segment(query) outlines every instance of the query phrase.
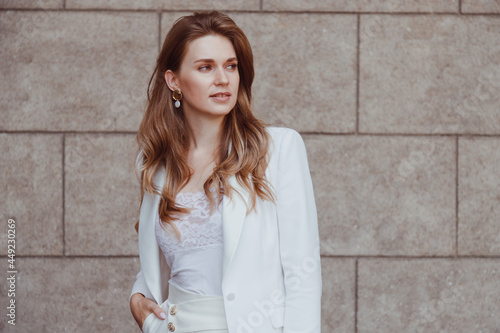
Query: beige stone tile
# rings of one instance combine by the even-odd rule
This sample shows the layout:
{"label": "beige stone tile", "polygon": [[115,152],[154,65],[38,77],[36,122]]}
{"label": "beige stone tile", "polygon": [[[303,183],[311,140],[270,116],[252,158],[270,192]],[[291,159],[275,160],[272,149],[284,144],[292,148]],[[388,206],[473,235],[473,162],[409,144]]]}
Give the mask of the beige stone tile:
{"label": "beige stone tile", "polygon": [[281,10],[304,11],[320,11],[375,12],[458,12],[458,0],[442,0],[438,1],[432,0],[403,1],[399,0],[329,0],[313,1],[279,0],[263,0],[263,10]]}
{"label": "beige stone tile", "polygon": [[138,253],[137,236],[134,226],[138,216],[140,193],[139,183],[134,173],[134,166],[136,145],[134,141],[135,135],[116,135],[112,134],[102,135],[67,135],[65,143],[65,242],[67,255],[129,255]]}
{"label": "beige stone tile", "polygon": [[12,218],[15,222],[15,230],[16,240],[15,245],[16,255],[61,255],[63,250],[63,236],[62,213],[63,204],[62,193],[62,136],[50,134],[5,134],[0,134],[0,147],[1,151],[0,168],[0,182],[1,186],[0,195],[0,220],[4,223],[0,231],[0,246],[2,255],[7,254],[7,221]]}
{"label": "beige stone tile", "polygon": [[454,253],[455,233],[455,143],[453,138],[431,137],[367,136],[340,136],[306,135],[305,139],[313,181],[318,212],[322,255],[450,255]]}
{"label": "beige stone tile", "polygon": [[[271,124],[292,127],[302,131],[343,132],[353,131],[355,127],[356,91],[356,20],[355,16],[336,15],[282,14],[232,14],[231,16],[246,34],[252,46],[254,55],[255,78],[253,86],[253,108],[256,115]],[[162,14],[162,35],[164,37],[179,14]]]}
{"label": "beige stone tile", "polygon": [[137,130],[141,118],[146,97],[146,85],[154,65],[158,50],[158,15],[154,13],[102,13],[38,11],[0,12],[0,29],[8,32],[0,37],[0,47],[6,51],[0,53],[0,74],[3,78],[0,82],[0,89],[3,94],[0,104],[2,119],[0,130],[73,130],[77,131],[94,130],[104,131],[113,130]]}
{"label": "beige stone tile", "polygon": [[17,9],[36,9],[40,10],[51,9],[62,9],[64,5],[64,0],[37,0],[35,1],[31,0],[0,0],[0,8]]}
{"label": "beige stone tile", "polygon": [[462,0],[462,12],[469,13],[500,13],[500,0]]}
{"label": "beige stone tile", "polygon": [[135,0],[66,0],[66,8],[105,9],[151,9],[174,10],[225,10],[254,10],[258,11],[260,8],[260,0],[214,0],[210,1],[202,0],[185,0],[181,1],[175,0],[143,0],[139,1]]}
{"label": "beige stone tile", "polygon": [[500,255],[500,249],[500,195],[500,138],[478,137],[474,138],[459,138],[459,206],[458,246],[459,254],[470,255]]}
{"label": "beige stone tile", "polygon": [[346,333],[354,332],[355,292],[355,259],[326,258],[322,257],[322,280],[323,284],[322,307],[322,332],[335,333]]}
{"label": "beige stone tile", "polygon": [[500,43],[496,43],[500,37],[500,21],[494,17],[476,16],[383,16],[362,15],[361,20],[359,129],[363,132],[420,133],[469,133],[496,134],[500,133],[500,57]]}
{"label": "beige stone tile", "polygon": [[[130,312],[128,300],[135,276],[139,269],[139,259],[133,258],[21,258],[19,262],[16,285],[16,326],[12,326],[6,323],[7,317],[5,313],[0,320],[0,330],[6,333],[29,332],[72,332],[76,333],[101,332],[140,332],[138,327]],[[7,295],[7,283],[1,283],[0,288],[0,301],[4,306],[10,300]]]}
{"label": "beige stone tile", "polygon": [[301,131],[342,132],[352,132],[355,126],[356,64],[355,46],[356,36],[356,18],[352,16],[310,14],[272,14],[262,15],[242,14],[235,17],[235,21],[240,25],[248,37],[253,49],[255,62],[255,80],[253,86],[253,105],[256,115],[270,124],[291,127]]}
{"label": "beige stone tile", "polygon": [[500,303],[497,296],[500,291],[500,261],[485,259],[360,259],[358,271],[358,333],[415,332],[497,332],[500,325]]}

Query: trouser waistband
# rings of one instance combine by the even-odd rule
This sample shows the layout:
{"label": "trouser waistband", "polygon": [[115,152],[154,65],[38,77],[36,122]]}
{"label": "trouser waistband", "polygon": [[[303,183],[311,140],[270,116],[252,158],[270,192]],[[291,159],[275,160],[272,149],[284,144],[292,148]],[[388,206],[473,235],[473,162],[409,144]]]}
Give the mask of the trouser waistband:
{"label": "trouser waistband", "polygon": [[170,332],[191,332],[207,330],[222,330],[227,329],[227,325],[223,300],[222,296],[201,295],[188,292],[179,289],[175,286],[169,283],[169,295],[166,305],[169,307],[165,309],[167,312],[168,327]]}

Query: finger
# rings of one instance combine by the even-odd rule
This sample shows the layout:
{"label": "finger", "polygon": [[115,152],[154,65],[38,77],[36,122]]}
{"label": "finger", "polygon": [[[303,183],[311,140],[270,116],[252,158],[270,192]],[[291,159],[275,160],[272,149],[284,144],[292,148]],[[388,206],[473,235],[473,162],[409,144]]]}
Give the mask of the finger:
{"label": "finger", "polygon": [[153,302],[149,308],[151,312],[153,312],[157,318],[163,320],[167,318],[167,316],[163,308],[162,308],[155,303]]}
{"label": "finger", "polygon": [[152,310],[156,317],[162,320],[163,320],[167,319],[167,315],[161,306],[159,306],[156,304],[155,304],[153,309]]}

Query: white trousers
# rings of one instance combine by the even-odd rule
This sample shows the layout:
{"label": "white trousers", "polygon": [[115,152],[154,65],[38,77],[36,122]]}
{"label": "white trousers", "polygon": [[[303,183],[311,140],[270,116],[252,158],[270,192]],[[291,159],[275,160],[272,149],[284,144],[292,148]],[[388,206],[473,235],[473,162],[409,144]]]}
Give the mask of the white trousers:
{"label": "white trousers", "polygon": [[222,296],[213,296],[201,295],[183,291],[169,283],[169,297],[161,306],[167,314],[167,319],[163,320],[157,318],[155,314],[151,313],[145,320],[142,327],[143,333],[166,333],[170,332],[181,333],[228,333],[223,300]]}

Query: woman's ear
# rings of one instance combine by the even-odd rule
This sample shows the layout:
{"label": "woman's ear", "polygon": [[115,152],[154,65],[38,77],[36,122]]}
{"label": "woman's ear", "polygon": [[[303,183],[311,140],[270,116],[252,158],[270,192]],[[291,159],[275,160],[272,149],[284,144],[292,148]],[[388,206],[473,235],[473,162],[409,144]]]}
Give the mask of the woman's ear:
{"label": "woman's ear", "polygon": [[174,90],[180,89],[177,78],[175,74],[175,73],[170,70],[167,70],[164,77],[166,82],[166,83],[171,91],[176,91]]}

